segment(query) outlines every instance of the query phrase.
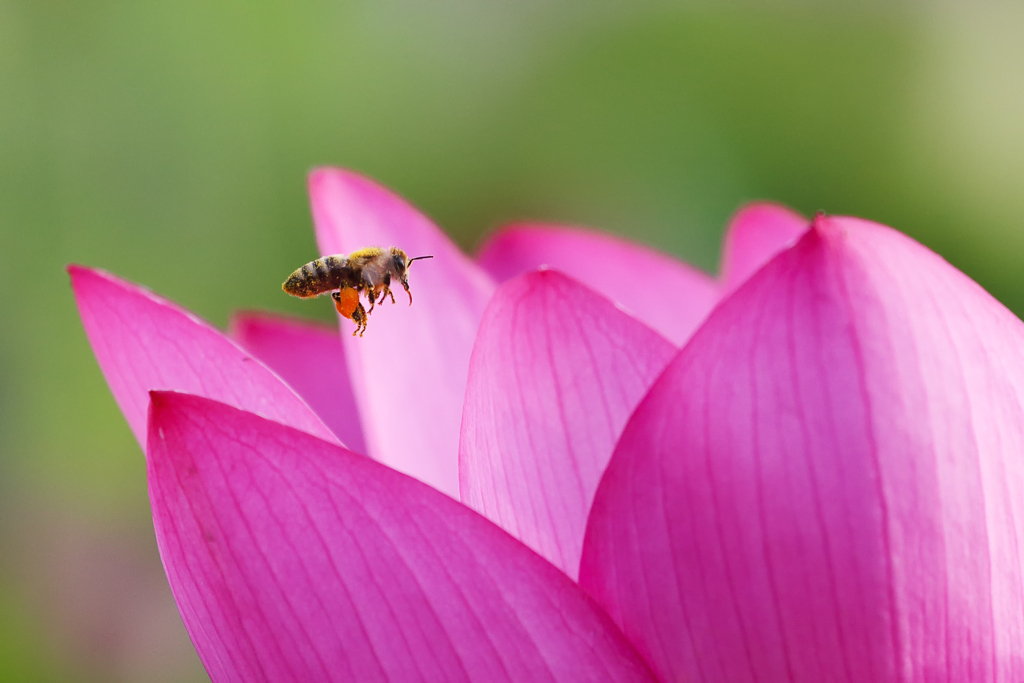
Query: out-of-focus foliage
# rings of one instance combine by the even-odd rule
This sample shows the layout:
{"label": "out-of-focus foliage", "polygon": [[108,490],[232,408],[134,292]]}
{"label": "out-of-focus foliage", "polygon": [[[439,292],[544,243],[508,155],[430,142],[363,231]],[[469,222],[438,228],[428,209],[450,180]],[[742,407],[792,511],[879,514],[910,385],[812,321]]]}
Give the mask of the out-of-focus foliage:
{"label": "out-of-focus foliage", "polygon": [[321,163],[364,170],[413,200],[470,249],[483,232],[509,219],[533,218],[582,223],[630,235],[713,270],[722,227],[736,206],[749,199],[772,198],[807,212],[851,213],[889,223],[933,247],[1021,314],[1024,307],[1024,11],[1018,4],[958,7],[951,3],[796,3],[522,2],[177,2],[0,0],[0,286],[0,638],[0,678],[23,680],[202,680],[202,672],[176,619],[149,530],[144,463],[100,376],[80,327],[62,267],[70,261],[109,268],[224,325],[231,309],[261,307],[330,319],[330,306],[290,300],[278,290],[283,276],[315,254],[304,188],[306,170]]}

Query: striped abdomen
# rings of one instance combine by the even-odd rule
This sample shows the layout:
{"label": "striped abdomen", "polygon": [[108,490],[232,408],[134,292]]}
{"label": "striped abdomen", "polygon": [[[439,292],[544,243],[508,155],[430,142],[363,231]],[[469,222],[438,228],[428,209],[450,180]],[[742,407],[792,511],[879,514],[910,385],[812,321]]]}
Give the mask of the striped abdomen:
{"label": "striped abdomen", "polygon": [[343,255],[333,255],[320,258],[310,262],[293,272],[283,284],[282,289],[290,295],[305,298],[317,296],[338,289],[358,286],[358,281],[355,271],[351,268],[348,258]]}

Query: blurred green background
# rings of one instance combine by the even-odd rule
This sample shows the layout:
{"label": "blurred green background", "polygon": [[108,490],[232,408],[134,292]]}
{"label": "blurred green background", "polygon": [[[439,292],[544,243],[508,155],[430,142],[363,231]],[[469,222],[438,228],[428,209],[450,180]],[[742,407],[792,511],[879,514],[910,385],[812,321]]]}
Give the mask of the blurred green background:
{"label": "blurred green background", "polygon": [[152,537],[143,460],[99,373],[81,328],[63,268],[68,261],[100,266],[148,286],[222,326],[235,308],[266,308],[329,319],[329,307],[302,306],[279,292],[282,277],[315,254],[305,191],[305,173],[316,164],[344,165],[367,172],[410,199],[471,250],[486,231],[510,219],[532,218],[579,223],[628,234],[714,271],[723,224],[743,201],[769,197],[806,212],[850,213],[890,224],[937,250],[1021,315],[1024,306],[1024,4],[886,3],[671,3],[634,1],[490,2],[383,0],[376,2],[181,2],[0,0],[0,378],[0,680],[185,681],[205,678],[171,601]]}

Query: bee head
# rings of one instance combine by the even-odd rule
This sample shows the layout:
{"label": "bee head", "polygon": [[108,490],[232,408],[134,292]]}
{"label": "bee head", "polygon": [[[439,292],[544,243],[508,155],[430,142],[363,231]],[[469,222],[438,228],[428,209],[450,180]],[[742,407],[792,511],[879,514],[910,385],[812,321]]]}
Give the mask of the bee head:
{"label": "bee head", "polygon": [[407,272],[411,263],[417,260],[433,258],[433,256],[420,256],[409,259],[403,250],[396,247],[390,247],[390,253],[392,261],[391,266],[396,277],[407,287]]}
{"label": "bee head", "polygon": [[390,247],[390,254],[392,262],[391,267],[395,275],[401,280],[405,280],[409,260],[404,250],[396,247]]}
{"label": "bee head", "polygon": [[413,261],[424,259],[433,258],[433,256],[420,256],[410,259],[403,250],[396,247],[390,247],[390,253],[392,261],[390,265],[394,275],[401,283],[405,291],[409,294],[410,304],[412,303],[412,297],[408,282],[408,268]]}

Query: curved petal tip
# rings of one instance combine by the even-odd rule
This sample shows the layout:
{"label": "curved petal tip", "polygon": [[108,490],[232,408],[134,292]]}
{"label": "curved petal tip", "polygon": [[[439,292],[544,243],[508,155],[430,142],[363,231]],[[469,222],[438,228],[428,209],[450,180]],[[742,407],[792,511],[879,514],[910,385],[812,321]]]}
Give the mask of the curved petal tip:
{"label": "curved petal tip", "polygon": [[577,574],[586,519],[597,484],[630,413],[677,349],[668,341],[599,294],[554,269],[520,275],[501,286],[487,309],[474,348],[462,422],[460,449],[461,494],[464,501],[493,520],[574,578]]}
{"label": "curved petal tip", "polygon": [[720,275],[726,291],[732,291],[780,252],[793,244],[807,229],[810,223],[805,217],[783,206],[767,202],[750,203],[740,209],[730,222],[724,239]]}
{"label": "curved petal tip", "polygon": [[217,399],[333,441],[334,435],[303,401],[273,373],[236,345],[221,332],[187,311],[145,289],[122,280],[104,271],[71,265],[68,269],[82,322],[96,358],[114,396],[139,443],[144,447],[148,391],[155,389],[181,390]]}
{"label": "curved petal tip", "polygon": [[310,191],[318,242],[323,253],[347,253],[366,246],[399,246],[411,256],[432,255],[434,259],[415,264],[408,277],[414,305],[378,305],[372,314],[364,337],[352,338],[350,321],[343,321],[343,344],[370,456],[455,496],[458,491],[458,445],[460,420],[473,341],[483,311],[494,290],[494,282],[424,215],[388,189],[354,172],[337,169],[319,169],[310,174]]}

